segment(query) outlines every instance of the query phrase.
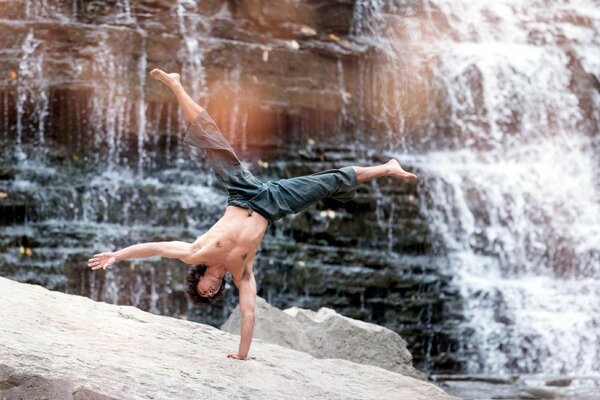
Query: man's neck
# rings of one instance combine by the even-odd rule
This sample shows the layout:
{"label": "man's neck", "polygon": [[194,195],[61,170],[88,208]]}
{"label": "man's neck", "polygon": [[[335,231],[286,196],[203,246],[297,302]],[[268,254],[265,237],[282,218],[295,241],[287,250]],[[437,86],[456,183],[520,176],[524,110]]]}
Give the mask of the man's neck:
{"label": "man's neck", "polygon": [[209,275],[217,279],[223,279],[227,271],[224,266],[218,265],[214,265],[216,266],[209,266],[206,271],[204,275]]}

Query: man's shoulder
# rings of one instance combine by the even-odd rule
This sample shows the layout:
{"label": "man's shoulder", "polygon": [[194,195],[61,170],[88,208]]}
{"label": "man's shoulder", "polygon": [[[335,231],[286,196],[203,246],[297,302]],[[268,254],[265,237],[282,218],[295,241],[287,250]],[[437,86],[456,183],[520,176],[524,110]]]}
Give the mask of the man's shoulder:
{"label": "man's shoulder", "polygon": [[207,233],[209,232],[205,232],[205,233],[198,237],[192,244],[192,249],[196,250],[200,250],[205,244],[207,239]]}
{"label": "man's shoulder", "polygon": [[238,289],[243,285],[251,281],[254,277],[252,267],[251,265],[245,265],[242,270],[237,273],[238,274],[230,273],[232,274],[233,282]]}

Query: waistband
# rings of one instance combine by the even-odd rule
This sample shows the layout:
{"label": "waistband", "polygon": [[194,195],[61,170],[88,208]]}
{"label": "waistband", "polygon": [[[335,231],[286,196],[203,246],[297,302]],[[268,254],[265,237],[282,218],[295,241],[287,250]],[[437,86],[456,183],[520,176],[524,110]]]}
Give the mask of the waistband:
{"label": "waistband", "polygon": [[255,212],[263,217],[269,224],[270,225],[273,221],[268,215],[264,213],[260,210],[256,208],[251,206],[251,204],[242,200],[233,199],[229,199],[227,203],[228,207],[230,205],[237,206],[243,208],[248,209],[250,213]]}

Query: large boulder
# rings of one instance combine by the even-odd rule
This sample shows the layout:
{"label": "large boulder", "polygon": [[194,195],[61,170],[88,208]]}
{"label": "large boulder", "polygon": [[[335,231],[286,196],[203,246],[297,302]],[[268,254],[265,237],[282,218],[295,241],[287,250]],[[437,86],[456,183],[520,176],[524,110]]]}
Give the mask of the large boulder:
{"label": "large boulder", "polygon": [[[328,308],[323,307],[317,312],[294,307],[282,311],[268,304],[263,298],[256,297],[254,337],[258,339],[308,353],[318,358],[350,360],[357,363],[377,366],[388,370],[427,381],[426,375],[412,366],[412,354],[407,350],[406,342],[402,337],[390,329],[343,316]],[[238,305],[227,321],[220,327],[224,331],[235,334],[240,334],[240,314]]]}
{"label": "large boulder", "polygon": [[237,350],[238,338],[210,326],[148,313],[131,306],[120,306],[94,301],[88,298],[51,291],[41,287],[0,278],[0,334],[3,342],[0,348],[0,399],[38,399],[42,398],[91,400],[128,399],[168,399],[199,398],[222,399],[242,398],[251,399],[295,399],[300,398],[337,399],[379,399],[383,398],[438,399],[456,399],[432,384],[381,369],[341,360],[319,360],[307,354],[256,340],[252,347],[253,361],[240,361],[227,358],[227,353]]}

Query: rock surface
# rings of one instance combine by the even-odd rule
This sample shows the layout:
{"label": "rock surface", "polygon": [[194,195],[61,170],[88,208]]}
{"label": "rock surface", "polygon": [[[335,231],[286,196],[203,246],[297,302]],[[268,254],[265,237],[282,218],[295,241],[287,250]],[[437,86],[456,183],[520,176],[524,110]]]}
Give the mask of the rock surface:
{"label": "rock surface", "polygon": [[[317,312],[294,307],[282,311],[268,304],[264,299],[257,297],[255,312],[255,326],[254,337],[265,341],[308,353],[318,358],[344,359],[358,363],[377,366],[388,370],[419,379],[426,380],[426,375],[412,367],[412,356],[406,346],[406,342],[400,335],[384,327],[345,317],[337,313],[332,309],[323,307]],[[236,307],[227,321],[221,326],[222,330],[234,334],[239,334],[240,326],[240,316],[239,307]]]}
{"label": "rock surface", "polygon": [[253,344],[254,360],[243,362],[226,358],[226,354],[237,348],[237,337],[209,326],[148,313],[130,306],[118,306],[94,301],[88,298],[50,291],[39,286],[19,283],[0,277],[0,309],[2,345],[0,349],[0,398],[107,399],[170,398],[193,398],[230,399],[234,398],[265,399],[281,398],[358,399],[374,398],[455,399],[434,385],[375,367],[356,364],[342,360],[320,360],[306,354],[259,341]]}

